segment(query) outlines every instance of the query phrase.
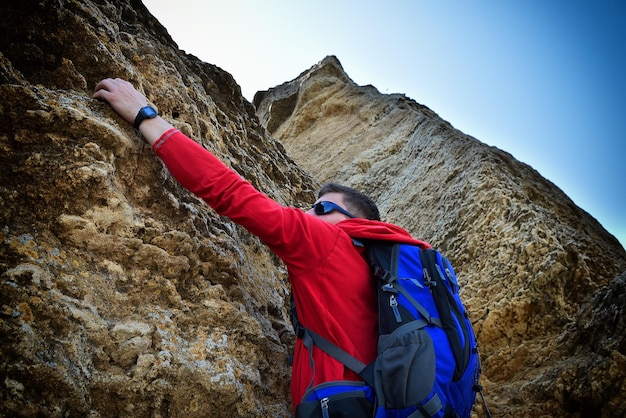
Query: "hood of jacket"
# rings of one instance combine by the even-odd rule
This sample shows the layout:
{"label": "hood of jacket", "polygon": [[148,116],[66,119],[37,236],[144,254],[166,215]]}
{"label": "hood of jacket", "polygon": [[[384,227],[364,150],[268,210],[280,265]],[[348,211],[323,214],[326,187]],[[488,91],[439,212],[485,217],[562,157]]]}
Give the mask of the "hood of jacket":
{"label": "hood of jacket", "polygon": [[390,241],[417,245],[424,249],[432,248],[428,242],[415,239],[404,229],[396,225],[384,222],[370,220],[362,218],[352,218],[338,223],[337,226],[347,233],[351,238],[359,240],[375,240]]}

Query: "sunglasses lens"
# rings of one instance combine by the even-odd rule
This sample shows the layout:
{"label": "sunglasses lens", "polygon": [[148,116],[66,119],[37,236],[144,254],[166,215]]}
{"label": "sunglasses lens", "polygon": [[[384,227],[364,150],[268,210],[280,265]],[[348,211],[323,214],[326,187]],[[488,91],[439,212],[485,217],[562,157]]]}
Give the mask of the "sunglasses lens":
{"label": "sunglasses lens", "polygon": [[328,208],[323,204],[326,202],[320,202],[315,204],[314,204],[313,208],[316,215],[323,215],[333,210],[331,209],[333,208]]}
{"label": "sunglasses lens", "polygon": [[344,209],[338,205],[332,202],[328,201],[322,201],[313,205],[314,213],[319,216],[327,214],[335,210],[351,218],[354,218],[354,216]]}

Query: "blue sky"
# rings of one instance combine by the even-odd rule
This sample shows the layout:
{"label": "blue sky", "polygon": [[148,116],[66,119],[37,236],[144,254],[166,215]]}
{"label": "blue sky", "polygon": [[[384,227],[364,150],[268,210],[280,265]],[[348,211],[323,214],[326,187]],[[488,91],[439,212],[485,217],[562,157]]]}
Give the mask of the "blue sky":
{"label": "blue sky", "polygon": [[144,0],[144,4],[165,27],[181,49],[232,74],[247,99],[251,101],[256,91],[270,88],[292,79],[328,55],[336,55],[349,76],[359,85],[373,84],[382,93],[401,93],[430,108],[462,132],[510,153],[517,159],[530,165],[565,192],[575,203],[593,216],[626,247],[626,8],[626,3],[615,0],[586,1],[570,0],[486,1],[406,0],[320,0],[312,2],[277,0]]}

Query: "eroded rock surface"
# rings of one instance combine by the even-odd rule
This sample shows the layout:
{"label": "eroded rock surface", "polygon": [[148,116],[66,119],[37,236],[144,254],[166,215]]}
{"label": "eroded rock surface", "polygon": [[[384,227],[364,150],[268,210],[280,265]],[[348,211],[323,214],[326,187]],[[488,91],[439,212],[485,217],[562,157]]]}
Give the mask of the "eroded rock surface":
{"label": "eroded rock surface", "polygon": [[503,151],[489,146],[457,130],[426,107],[401,94],[383,95],[373,86],[357,86],[343,70],[337,58],[329,56],[294,80],[257,94],[254,100],[260,120],[276,138],[280,139],[296,162],[320,182],[338,181],[368,192],[379,203],[384,219],[400,225],[445,252],[454,263],[463,285],[463,295],[478,335],[484,370],[483,382],[494,416],[626,416],[626,334],[624,330],[624,278],[616,279],[626,268],[626,255],[620,243],[591,216],[576,206],[564,193],[530,167]]}
{"label": "eroded rock surface", "polygon": [[288,416],[290,412],[288,355],[293,338],[284,303],[289,291],[283,266],[255,237],[214,212],[175,183],[158,160],[127,123],[120,119],[107,104],[91,99],[92,89],[104,77],[126,78],[144,91],[163,116],[208,148],[264,192],[286,204],[297,205],[312,201],[311,179],[287,157],[281,144],[268,136],[230,74],[180,51],[165,30],[138,1],[7,1],[0,5],[0,286],[1,416],[94,417],[212,417]]}
{"label": "eroded rock surface", "polygon": [[[316,184],[332,178],[363,189],[377,199],[385,216],[443,250],[453,260],[464,285],[463,294],[479,336],[484,363],[484,385],[494,416],[624,416],[626,411],[624,319],[626,254],[617,241],[560,191],[525,164],[458,131],[427,108],[402,95],[382,95],[372,86],[356,86],[331,56],[292,81],[257,96],[258,118],[230,74],[180,51],[165,30],[139,2],[129,0],[69,1],[3,1],[0,8],[0,399],[0,416],[101,417],[245,417],[290,415],[288,354],[294,341],[285,308],[288,289],[284,268],[255,237],[215,213],[175,183],[131,128],[106,105],[90,98],[93,87],[103,77],[122,77],[138,86],[168,120],[204,145],[267,194],[288,205],[310,205]],[[284,142],[295,163],[275,137]]]}

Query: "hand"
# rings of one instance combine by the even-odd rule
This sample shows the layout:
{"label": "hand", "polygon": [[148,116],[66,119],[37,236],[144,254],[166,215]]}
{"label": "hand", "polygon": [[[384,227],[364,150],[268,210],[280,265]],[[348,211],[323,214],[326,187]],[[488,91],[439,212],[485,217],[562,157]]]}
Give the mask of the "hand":
{"label": "hand", "polygon": [[99,82],[96,86],[92,98],[103,100],[109,103],[114,110],[125,120],[130,123],[133,123],[140,109],[148,104],[145,96],[136,90],[132,84],[124,80],[118,78],[114,79],[108,78]]}

